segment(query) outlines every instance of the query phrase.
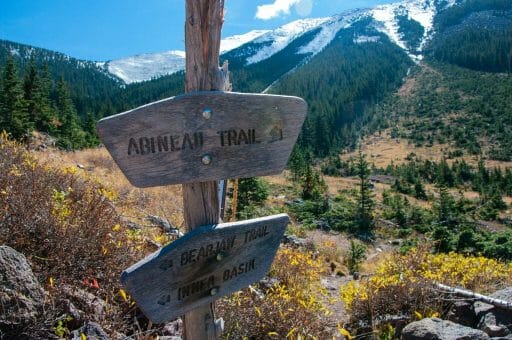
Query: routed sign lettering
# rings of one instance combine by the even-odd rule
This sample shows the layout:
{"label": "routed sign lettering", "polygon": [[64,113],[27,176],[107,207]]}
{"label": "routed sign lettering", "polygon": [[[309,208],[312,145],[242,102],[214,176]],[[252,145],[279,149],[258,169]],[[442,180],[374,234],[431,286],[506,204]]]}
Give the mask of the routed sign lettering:
{"label": "routed sign lettering", "polygon": [[122,171],[133,185],[140,187],[218,180],[228,178],[248,177],[277,174],[283,170],[299,133],[307,111],[307,106],[304,100],[297,97],[212,91],[191,93],[163,100],[100,120],[98,124],[98,130],[102,141]]}
{"label": "routed sign lettering", "polygon": [[268,272],[289,220],[286,214],[271,216],[239,222],[227,223],[197,228],[124,271],[121,277],[121,282],[148,318],[156,323],[167,322],[197,307],[239,290],[260,279]]}

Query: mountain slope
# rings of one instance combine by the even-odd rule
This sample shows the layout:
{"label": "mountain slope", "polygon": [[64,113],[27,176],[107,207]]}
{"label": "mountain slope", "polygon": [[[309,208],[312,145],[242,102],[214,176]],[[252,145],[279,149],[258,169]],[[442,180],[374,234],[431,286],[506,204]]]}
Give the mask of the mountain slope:
{"label": "mountain slope", "polygon": [[427,53],[431,58],[471,69],[492,72],[512,72],[512,2],[508,0],[490,0],[484,1],[468,0],[442,11],[435,19],[435,33],[431,44],[429,44]]}
{"label": "mountain slope", "polygon": [[55,83],[62,77],[69,84],[73,100],[79,112],[84,113],[98,111],[102,108],[95,104],[99,101],[109,100],[122,84],[122,81],[105,70],[94,62],[76,59],[61,53],[4,40],[0,40],[0,66],[4,64],[8,56],[12,56],[22,71],[27,68],[31,58],[35,60],[38,65],[47,65]]}
{"label": "mountain slope", "polygon": [[[427,42],[431,37],[433,33],[434,18],[439,10],[454,5],[453,1],[440,4],[438,0],[406,0],[391,4],[378,6],[372,9],[361,9],[351,10],[334,16],[322,18],[311,18],[296,20],[270,31],[252,31],[245,34],[226,38],[221,41],[221,53],[224,59],[246,66],[263,62],[286,49],[298,39],[305,41],[307,35],[310,40],[292,53],[303,55],[313,56],[322,51],[334,38],[339,31],[348,28],[354,23],[371,18],[369,24],[389,37],[391,41],[408,53],[411,58],[417,61],[423,58],[422,52]],[[104,64],[105,68],[110,72],[124,80],[127,84],[152,79],[164,75],[173,73],[184,69],[184,51],[169,51],[164,53],[147,54],[111,61]],[[303,62],[303,58],[295,58],[295,65],[291,68],[298,67]]]}
{"label": "mountain slope", "polygon": [[[185,52],[176,50],[157,53],[148,53],[115,60],[104,63],[98,63],[107,71],[123,80],[127,84],[154,79],[181,71],[185,69]],[[237,35],[226,38],[221,41],[220,52],[223,53],[236,48],[265,34],[269,30],[255,30],[241,35]]]}

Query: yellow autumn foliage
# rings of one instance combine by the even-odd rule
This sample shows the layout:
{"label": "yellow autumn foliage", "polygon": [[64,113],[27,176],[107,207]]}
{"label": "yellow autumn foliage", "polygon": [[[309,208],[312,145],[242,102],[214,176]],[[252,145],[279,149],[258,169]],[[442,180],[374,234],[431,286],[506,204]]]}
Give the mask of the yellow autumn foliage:
{"label": "yellow autumn foliage", "polygon": [[372,315],[393,315],[404,314],[413,319],[420,315],[438,315],[442,308],[443,302],[432,288],[436,282],[468,289],[485,293],[495,290],[512,282],[512,264],[508,264],[480,256],[469,256],[457,253],[439,254],[432,254],[422,249],[415,249],[404,255],[396,254],[383,260],[378,264],[374,274],[367,279],[359,282],[352,281],[340,288],[340,296],[354,319],[371,321]]}
{"label": "yellow autumn foliage", "polygon": [[227,322],[226,329],[224,334],[225,338],[261,338],[272,336],[289,339],[305,338],[322,338],[326,336],[323,324],[325,317],[331,314],[320,298],[325,292],[319,281],[324,269],[324,259],[316,256],[311,252],[290,248],[281,248],[277,254],[270,272],[270,276],[278,280],[263,291],[259,289],[245,289],[234,294],[220,303],[221,314]]}

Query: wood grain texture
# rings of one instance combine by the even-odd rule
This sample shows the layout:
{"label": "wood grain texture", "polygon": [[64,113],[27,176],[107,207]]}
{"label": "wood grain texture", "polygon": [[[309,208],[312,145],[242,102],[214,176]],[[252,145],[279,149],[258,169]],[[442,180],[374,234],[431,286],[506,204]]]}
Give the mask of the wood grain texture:
{"label": "wood grain texture", "polygon": [[[298,136],[307,111],[307,104],[301,98],[286,96],[234,93],[230,92],[211,91],[209,92],[196,92],[163,100],[120,114],[102,119],[98,124],[98,131],[101,139],[122,171],[133,185],[140,187],[218,180],[228,178],[260,176],[280,173],[284,168]],[[206,154],[211,158],[211,162],[206,165],[201,161]],[[211,110],[211,118],[207,119],[202,115],[204,110]]]}
{"label": "wood grain texture", "polygon": [[245,221],[221,224],[197,228],[131,267],[124,271],[120,281],[149,319],[155,323],[163,323],[171,320],[187,311],[206,304],[249,285],[263,277],[269,269],[279,245],[289,220],[286,213],[272,216]]}
{"label": "wood grain texture", "polygon": [[[186,48],[186,92],[217,90],[230,91],[229,76],[226,63],[224,73],[218,68],[219,62],[220,38],[224,12],[224,0],[186,0],[185,44]],[[218,181],[183,184],[183,197],[184,215],[186,227],[191,230],[199,226],[218,223],[220,219],[220,210],[218,198],[216,199],[210,196],[218,190]],[[188,312],[183,316],[184,326],[184,340],[205,339],[219,339],[222,330],[216,327],[215,312],[215,306],[213,302]]]}

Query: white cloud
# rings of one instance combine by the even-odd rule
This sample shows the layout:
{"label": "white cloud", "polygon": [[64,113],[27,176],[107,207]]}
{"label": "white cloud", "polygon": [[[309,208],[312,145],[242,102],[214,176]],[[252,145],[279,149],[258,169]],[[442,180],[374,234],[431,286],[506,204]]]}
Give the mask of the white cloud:
{"label": "white cloud", "polygon": [[281,15],[290,15],[290,8],[295,5],[301,2],[303,0],[275,0],[272,4],[268,4],[257,6],[257,11],[255,17],[264,20],[268,20],[277,17]]}

